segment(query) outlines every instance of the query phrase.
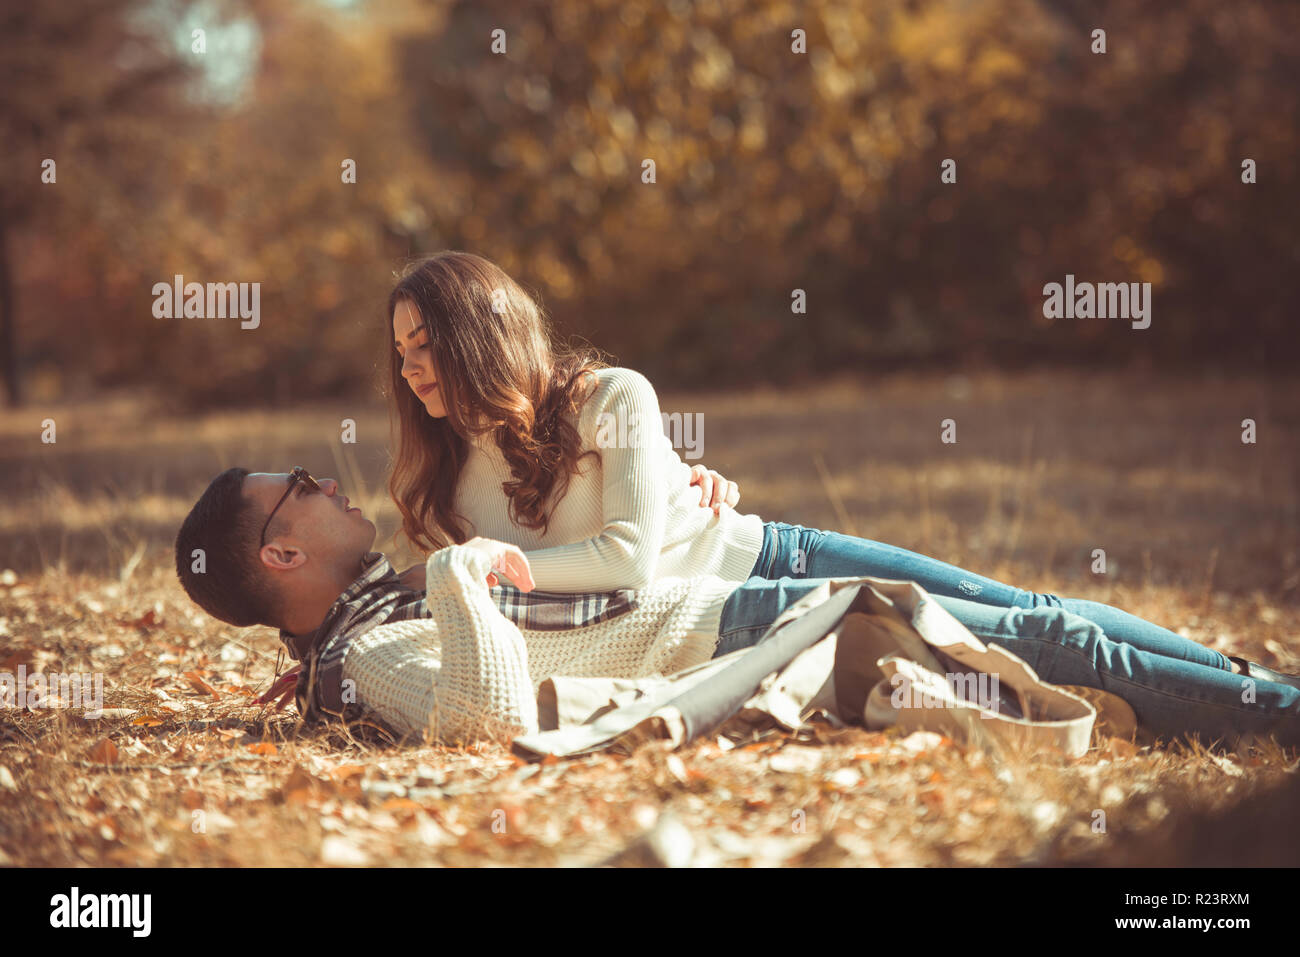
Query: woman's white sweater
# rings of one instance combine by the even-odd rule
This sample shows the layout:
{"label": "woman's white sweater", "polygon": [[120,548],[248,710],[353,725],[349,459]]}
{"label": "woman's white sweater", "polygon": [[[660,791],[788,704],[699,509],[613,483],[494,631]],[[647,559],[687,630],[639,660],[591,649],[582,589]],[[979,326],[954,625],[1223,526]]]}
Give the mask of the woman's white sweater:
{"label": "woman's white sweater", "polygon": [[553,509],[547,534],[513,523],[503,485],[512,479],[509,467],[490,434],[474,438],[458,484],[453,508],[472,524],[471,534],[511,543],[526,551],[537,589],[573,592],[644,588],[654,580],[711,574],[732,582],[748,579],[762,547],[763,519],[724,507],[719,515],[700,505],[701,489],[690,485],[691,471],[666,436],[655,390],[643,375],[626,367],[597,370],[598,385],[582,407],[576,425],[585,450],[594,449],[599,455],[581,460],[564,497]]}
{"label": "woman's white sweater", "polygon": [[343,662],[343,679],[353,681],[358,704],[371,710],[396,731],[446,743],[509,737],[538,730],[536,691],[543,680],[554,675],[629,678],[671,673],[711,659],[717,644],[722,609],[735,584],[710,576],[660,581],[637,593],[637,608],[597,624],[557,631],[522,630],[500,613],[486,586],[491,560],[480,550],[455,545],[431,553],[426,564],[426,604],[430,617],[383,624],[352,640]]}

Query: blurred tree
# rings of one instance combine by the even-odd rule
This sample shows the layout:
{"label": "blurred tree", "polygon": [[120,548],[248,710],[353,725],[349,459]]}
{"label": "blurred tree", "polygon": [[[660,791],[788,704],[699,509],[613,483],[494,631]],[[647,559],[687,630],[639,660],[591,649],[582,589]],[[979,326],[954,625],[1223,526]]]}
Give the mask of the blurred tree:
{"label": "blurred tree", "polygon": [[[340,12],[314,2],[276,2],[255,7],[261,51],[248,96],[233,108],[222,110],[180,150],[175,225],[178,240],[156,270],[163,279],[177,272],[197,280],[261,282],[261,321],[259,328],[242,331],[236,323],[183,321],[163,325],[167,337],[152,375],[159,384],[197,402],[287,400],[293,395],[365,393],[373,389],[373,365],[392,346],[383,309],[394,269],[409,250],[409,231],[426,228],[428,214],[411,201],[413,181],[436,182],[436,173],[409,144],[409,127],[395,95],[388,50],[391,31],[403,25],[400,4],[387,4],[385,17],[372,17],[365,8]],[[159,326],[143,303],[129,320],[135,335],[148,335]]]}
{"label": "blurred tree", "polygon": [[[1300,7],[1261,0],[1226,7],[1204,0],[1171,7],[1030,0],[883,2],[637,4],[614,0],[521,8],[504,0],[453,3],[446,27],[407,39],[400,58],[420,142],[434,160],[474,183],[473,210],[450,227],[464,246],[489,247],[505,267],[523,270],[564,306],[568,321],[604,345],[670,377],[729,376],[931,358],[951,362],[980,349],[986,358],[1174,356],[1273,360],[1294,292],[1295,228],[1275,207],[1294,191]],[[1152,282],[1160,315],[1138,339],[1121,323],[1052,324],[1042,318],[1042,286],[1069,272],[1083,280]],[[1240,159],[1253,154],[1268,168],[1272,183],[1246,187],[1240,181]],[[810,315],[791,317],[787,304],[794,287],[808,290]],[[957,184],[940,183],[940,162],[957,160]],[[1109,51],[1092,53],[1092,28],[1108,30]],[[806,31],[807,55],[790,52],[794,29]],[[657,184],[639,181],[644,158],[657,164]],[[490,49],[493,29],[505,31],[505,53]]]}
{"label": "blurred tree", "polygon": [[20,402],[19,344],[12,260],[14,236],[43,209],[60,207],[46,219],[61,235],[74,237],[105,193],[124,195],[143,187],[152,172],[140,166],[140,153],[146,144],[120,135],[126,129],[143,125],[162,128],[182,114],[178,89],[188,69],[174,41],[133,26],[133,17],[147,5],[139,0],[61,0],[56,4],[7,2],[0,6],[0,142],[4,142],[7,169],[0,183],[0,345],[8,404]]}
{"label": "blurred tree", "polygon": [[[562,332],[577,332],[658,380],[723,384],[917,362],[1119,361],[1285,363],[1300,248],[1290,216],[1300,115],[1300,5],[1264,0],[1188,0],[1176,8],[1101,0],[668,1],[358,0],[73,1],[57,8],[5,9],[0,75],[0,121],[12,170],[0,188],[8,260],[22,264],[10,289],[0,268],[0,317],[12,334],[15,303],[40,302],[42,320],[23,325],[23,362],[86,372],[97,385],[151,383],[193,403],[371,392],[373,367],[389,347],[382,311],[393,273],[405,258],[457,247],[487,255],[540,294]],[[1127,323],[1044,319],[1042,286],[1070,274],[1087,281],[1152,282],[1155,304],[1151,329],[1131,333]],[[253,331],[225,321],[153,319],[149,289],[178,273],[193,281],[261,282],[262,325]],[[202,22],[244,37],[242,51],[190,56],[187,27]],[[63,156],[58,188],[38,184],[41,158]],[[67,362],[66,331],[75,331],[85,361]],[[1240,162],[1256,160],[1259,183],[1242,184]],[[808,314],[790,312],[792,290],[806,291]],[[1092,52],[1095,27],[1107,30],[1107,52]],[[956,183],[940,181],[944,160],[956,161]]]}

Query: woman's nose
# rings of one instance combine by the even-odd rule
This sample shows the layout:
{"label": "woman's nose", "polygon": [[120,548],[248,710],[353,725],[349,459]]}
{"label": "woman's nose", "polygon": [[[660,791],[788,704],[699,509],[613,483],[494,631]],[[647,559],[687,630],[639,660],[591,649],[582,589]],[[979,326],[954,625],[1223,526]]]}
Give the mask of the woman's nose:
{"label": "woman's nose", "polygon": [[321,479],[318,483],[322,490],[326,495],[331,497],[335,495],[339,487],[337,480],[331,479]]}

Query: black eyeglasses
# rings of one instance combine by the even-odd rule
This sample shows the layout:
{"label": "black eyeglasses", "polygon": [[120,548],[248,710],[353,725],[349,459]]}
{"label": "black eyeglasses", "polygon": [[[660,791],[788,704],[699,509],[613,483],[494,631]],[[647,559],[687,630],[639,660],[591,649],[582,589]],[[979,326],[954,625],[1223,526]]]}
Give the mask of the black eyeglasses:
{"label": "black eyeglasses", "polygon": [[295,466],[290,472],[288,480],[288,487],[268,516],[261,533],[260,546],[265,546],[265,536],[271,520],[278,509],[293,491],[299,482],[303,482],[311,490],[317,492],[322,491],[315,479],[301,466]]}

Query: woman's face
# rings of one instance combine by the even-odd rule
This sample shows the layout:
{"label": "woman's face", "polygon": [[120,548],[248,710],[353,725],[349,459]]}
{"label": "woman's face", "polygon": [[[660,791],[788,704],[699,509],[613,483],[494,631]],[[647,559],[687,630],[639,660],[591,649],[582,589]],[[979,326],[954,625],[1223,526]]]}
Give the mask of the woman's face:
{"label": "woman's face", "polygon": [[446,411],[442,391],[437,381],[427,334],[417,311],[409,301],[403,300],[395,306],[393,317],[393,334],[396,349],[401,360],[401,375],[423,405],[430,416],[437,418],[446,417]]}

